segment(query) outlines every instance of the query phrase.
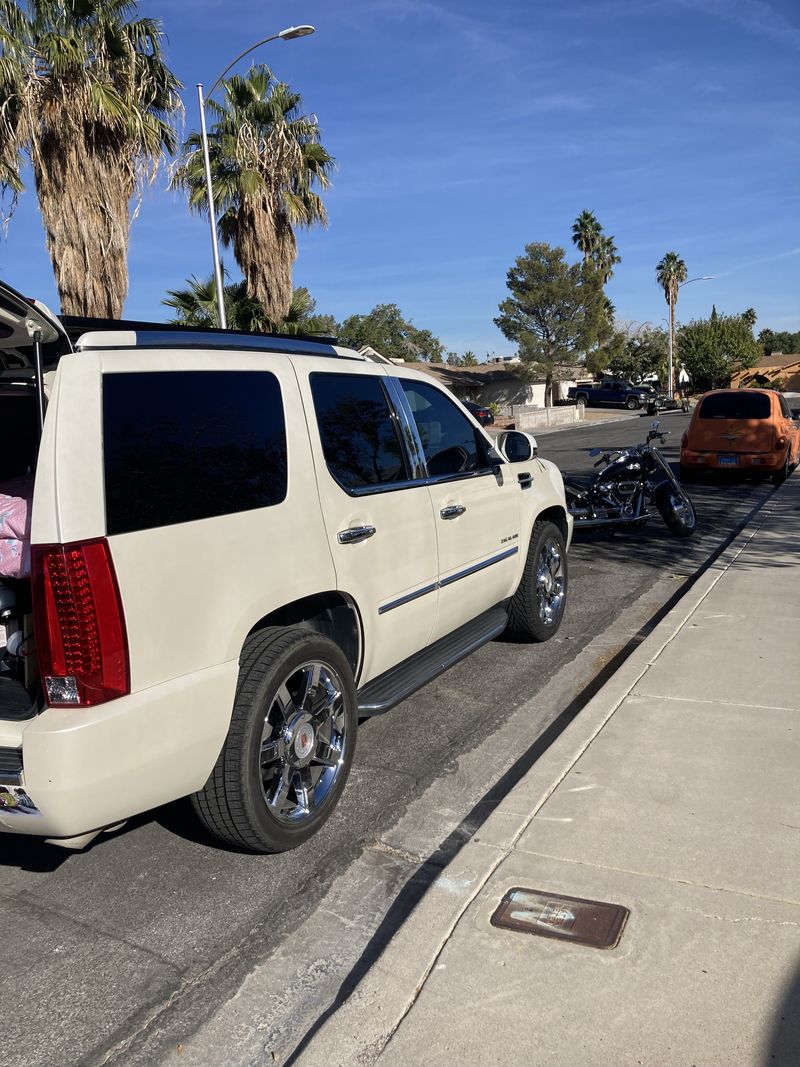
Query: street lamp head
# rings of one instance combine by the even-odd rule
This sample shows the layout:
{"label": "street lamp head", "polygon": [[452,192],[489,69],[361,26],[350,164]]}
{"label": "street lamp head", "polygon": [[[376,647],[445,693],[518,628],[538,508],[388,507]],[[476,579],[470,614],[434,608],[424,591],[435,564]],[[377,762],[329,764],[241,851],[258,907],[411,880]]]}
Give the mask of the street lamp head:
{"label": "street lamp head", "polygon": [[280,39],[289,40],[313,34],[316,28],[308,24],[295,27],[290,27],[280,31],[277,35]]}

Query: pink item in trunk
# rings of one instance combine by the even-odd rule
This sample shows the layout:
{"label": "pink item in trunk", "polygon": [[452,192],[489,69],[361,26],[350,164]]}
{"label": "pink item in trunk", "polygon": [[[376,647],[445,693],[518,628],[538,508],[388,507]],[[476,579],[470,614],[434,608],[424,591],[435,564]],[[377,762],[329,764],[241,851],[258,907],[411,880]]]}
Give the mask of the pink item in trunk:
{"label": "pink item in trunk", "polygon": [[30,576],[30,514],[33,489],[33,479],[30,475],[0,484],[0,577],[23,578]]}

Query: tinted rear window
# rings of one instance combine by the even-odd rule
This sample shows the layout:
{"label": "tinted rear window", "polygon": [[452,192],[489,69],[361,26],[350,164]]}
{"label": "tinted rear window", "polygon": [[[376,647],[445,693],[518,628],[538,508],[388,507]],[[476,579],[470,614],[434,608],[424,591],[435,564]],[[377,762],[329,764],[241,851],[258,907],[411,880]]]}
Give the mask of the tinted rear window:
{"label": "tinted rear window", "polygon": [[287,459],[284,415],[279,383],[269,372],[196,372],[121,373],[103,376],[103,423],[107,530],[110,535],[192,521],[276,505],[285,498],[287,486]]}
{"label": "tinted rear window", "polygon": [[703,419],[764,419],[769,418],[771,409],[770,398],[768,394],[755,392],[713,394],[705,398],[702,403],[699,417]]}

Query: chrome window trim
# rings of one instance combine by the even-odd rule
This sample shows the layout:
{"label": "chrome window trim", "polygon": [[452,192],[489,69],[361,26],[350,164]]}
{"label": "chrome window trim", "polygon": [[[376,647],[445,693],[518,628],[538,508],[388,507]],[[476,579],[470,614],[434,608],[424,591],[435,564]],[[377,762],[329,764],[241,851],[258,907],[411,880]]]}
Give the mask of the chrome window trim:
{"label": "chrome window trim", "polygon": [[391,375],[386,375],[385,380],[387,392],[401,427],[401,438],[406,448],[413,480],[426,479],[428,474],[422,441],[411,408],[399,379]]}

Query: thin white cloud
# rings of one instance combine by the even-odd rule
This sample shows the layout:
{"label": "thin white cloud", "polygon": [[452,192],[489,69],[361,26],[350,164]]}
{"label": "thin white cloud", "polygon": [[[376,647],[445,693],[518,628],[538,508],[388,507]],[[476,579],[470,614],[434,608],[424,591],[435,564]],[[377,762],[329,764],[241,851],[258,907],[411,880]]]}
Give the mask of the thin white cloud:
{"label": "thin white cloud", "polygon": [[718,278],[726,277],[743,269],[794,257],[800,255],[800,246],[783,252],[768,256],[742,262],[735,265],[728,270],[719,272],[714,276]]}

